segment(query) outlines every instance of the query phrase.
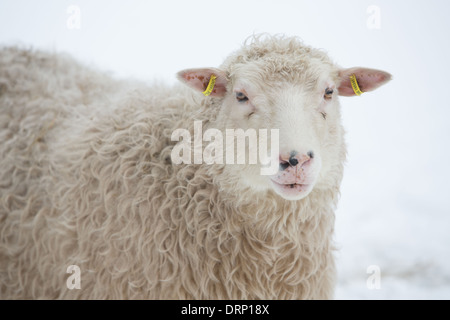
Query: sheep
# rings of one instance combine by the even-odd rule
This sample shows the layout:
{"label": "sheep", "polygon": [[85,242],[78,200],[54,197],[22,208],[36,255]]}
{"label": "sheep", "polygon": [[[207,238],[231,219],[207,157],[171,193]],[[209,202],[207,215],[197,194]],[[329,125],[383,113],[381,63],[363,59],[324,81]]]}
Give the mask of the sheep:
{"label": "sheep", "polygon": [[[383,71],[358,67],[345,69],[334,64],[325,52],[308,46],[296,37],[257,35],[249,38],[217,68],[186,69],[178,73],[179,84],[170,86],[123,81],[78,63],[69,56],[13,47],[2,48],[0,52],[0,299],[332,299],[336,276],[334,257],[333,229],[346,152],[338,96],[354,96],[356,91],[349,78],[354,75],[361,92],[371,91],[390,80],[391,75]],[[173,139],[173,131],[183,128],[192,133],[194,121],[201,121],[204,130],[249,129],[275,128],[279,130],[279,152],[275,158],[277,169],[274,175],[260,175],[262,164],[174,163],[173,150],[180,142]],[[210,95],[204,94],[213,75],[216,79]]]}

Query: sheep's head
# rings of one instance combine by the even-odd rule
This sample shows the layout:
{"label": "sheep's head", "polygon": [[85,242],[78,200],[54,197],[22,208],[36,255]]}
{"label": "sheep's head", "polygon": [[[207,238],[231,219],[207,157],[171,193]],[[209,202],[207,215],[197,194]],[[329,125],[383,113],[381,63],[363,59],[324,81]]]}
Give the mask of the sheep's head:
{"label": "sheep's head", "polygon": [[[260,129],[279,129],[279,147],[276,153],[271,152],[271,160],[276,163],[276,171],[271,175],[261,175],[261,163],[225,166],[226,175],[239,179],[241,185],[265,192],[271,190],[287,200],[298,200],[307,196],[312,189],[335,185],[340,183],[345,152],[338,96],[354,96],[355,92],[349,77],[354,75],[362,92],[372,91],[389,80],[391,75],[383,71],[364,68],[342,69],[335,65],[324,52],[306,46],[294,38],[269,37],[264,39],[255,38],[226,60],[220,68],[190,69],[178,73],[179,79],[199,91],[205,91],[212,75],[216,77],[214,88],[210,94],[213,104],[219,105],[217,117],[211,125],[220,130],[240,128],[244,130],[253,128],[257,134]],[[250,149],[246,154],[248,160],[250,153],[259,151]]]}

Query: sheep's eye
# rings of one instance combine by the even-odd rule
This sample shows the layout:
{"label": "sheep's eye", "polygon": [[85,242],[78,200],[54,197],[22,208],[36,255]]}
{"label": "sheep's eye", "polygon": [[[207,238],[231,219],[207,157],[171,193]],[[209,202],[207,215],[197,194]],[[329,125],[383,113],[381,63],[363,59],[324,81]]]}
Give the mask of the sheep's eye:
{"label": "sheep's eye", "polygon": [[324,98],[326,100],[330,100],[332,98],[333,90],[334,89],[327,88],[325,89]]}
{"label": "sheep's eye", "polygon": [[236,97],[237,101],[241,102],[245,102],[248,101],[248,98],[244,93],[240,92],[236,92]]}

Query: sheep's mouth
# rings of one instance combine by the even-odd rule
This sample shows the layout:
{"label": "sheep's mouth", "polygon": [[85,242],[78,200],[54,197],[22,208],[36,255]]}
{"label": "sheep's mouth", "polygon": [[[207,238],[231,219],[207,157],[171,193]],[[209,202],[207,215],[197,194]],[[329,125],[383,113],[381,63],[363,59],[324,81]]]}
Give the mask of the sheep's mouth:
{"label": "sheep's mouth", "polygon": [[300,197],[300,198],[306,195],[311,189],[311,184],[301,183],[289,183],[285,184],[279,183],[271,179],[272,182],[274,187],[275,192],[284,197],[288,199],[296,199]]}
{"label": "sheep's mouth", "polygon": [[276,182],[273,179],[272,181],[273,183],[278,186],[283,188],[290,189],[301,188],[309,186],[309,184],[296,183],[288,184],[284,184]]}

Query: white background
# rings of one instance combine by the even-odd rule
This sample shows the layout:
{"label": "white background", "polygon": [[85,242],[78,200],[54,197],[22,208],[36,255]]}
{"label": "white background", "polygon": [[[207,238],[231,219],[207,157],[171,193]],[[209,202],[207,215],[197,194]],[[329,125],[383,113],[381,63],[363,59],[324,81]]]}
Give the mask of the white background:
{"label": "white background", "polygon": [[[339,277],[336,299],[450,299],[450,215],[449,160],[450,114],[448,74],[450,70],[450,18],[450,2],[444,0],[408,1],[367,1],[363,0],[333,1],[264,0],[252,1],[166,1],[44,0],[40,1],[0,0],[0,45],[15,45],[69,53],[90,66],[110,72],[117,77],[136,78],[150,82],[156,79],[172,84],[176,81],[174,75],[179,70],[190,67],[218,66],[230,52],[237,49],[248,36],[259,32],[278,33],[300,37],[308,44],[325,50],[342,67],[363,66],[382,69],[393,74],[393,81],[378,90],[360,97],[342,98],[343,120],[346,128],[349,154],[342,189],[342,195],[337,213],[336,239]],[[367,268],[372,265],[378,266],[381,273],[381,289],[369,289]],[[67,11],[71,4],[80,8],[80,29],[70,29],[67,25],[70,15]],[[367,24],[374,12],[366,12],[372,4],[380,9],[380,29],[370,29]]]}

